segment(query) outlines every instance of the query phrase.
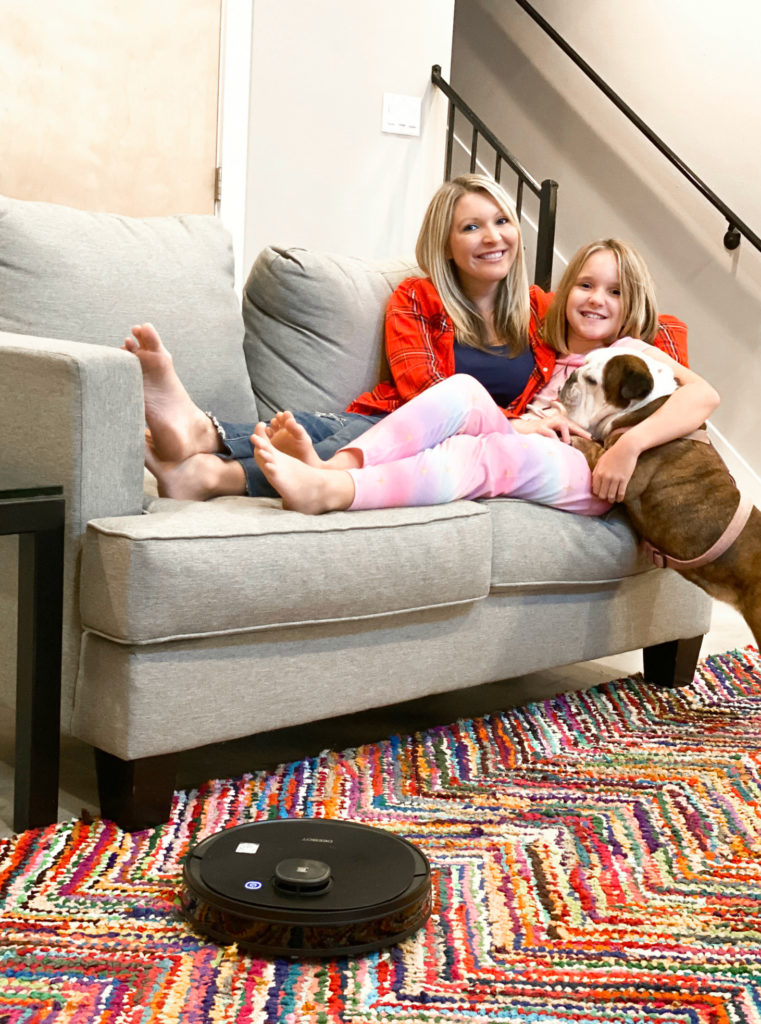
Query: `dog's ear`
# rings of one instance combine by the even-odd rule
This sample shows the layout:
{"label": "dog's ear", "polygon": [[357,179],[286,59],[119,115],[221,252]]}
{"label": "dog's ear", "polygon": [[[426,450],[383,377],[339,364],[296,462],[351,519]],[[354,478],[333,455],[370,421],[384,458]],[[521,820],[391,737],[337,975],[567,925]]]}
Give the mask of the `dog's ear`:
{"label": "dog's ear", "polygon": [[632,401],[644,398],[653,390],[654,382],[651,372],[644,361],[635,355],[629,353],[614,356],[605,364],[603,382],[606,401],[624,408]]}

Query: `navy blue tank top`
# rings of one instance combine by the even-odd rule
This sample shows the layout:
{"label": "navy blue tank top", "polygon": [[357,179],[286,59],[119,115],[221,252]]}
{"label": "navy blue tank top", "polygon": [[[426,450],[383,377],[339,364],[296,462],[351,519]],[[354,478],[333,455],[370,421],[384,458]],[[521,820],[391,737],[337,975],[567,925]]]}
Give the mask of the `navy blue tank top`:
{"label": "navy blue tank top", "polygon": [[507,346],[496,346],[486,351],[454,342],[455,372],[469,374],[478,380],[486,389],[497,404],[504,407],[508,405],[524,390],[534,366],[534,357],[530,347],[514,358],[509,358]]}

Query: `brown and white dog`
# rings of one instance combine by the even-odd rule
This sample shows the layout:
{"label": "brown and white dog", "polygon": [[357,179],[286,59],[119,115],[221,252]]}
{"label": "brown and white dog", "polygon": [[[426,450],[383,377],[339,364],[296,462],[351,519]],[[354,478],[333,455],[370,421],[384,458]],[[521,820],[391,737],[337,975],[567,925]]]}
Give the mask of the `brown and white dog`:
{"label": "brown and white dog", "polygon": [[[635,528],[652,552],[656,564],[668,565],[713,596],[734,606],[747,621],[757,644],[761,648],[761,512],[743,500],[727,468],[711,444],[692,435],[643,452],[629,482],[623,503]],[[569,417],[591,432],[594,442],[574,437],[573,444],[585,454],[592,470],[603,451],[615,443],[621,432],[654,412],[677,386],[669,367],[646,355],[618,348],[596,350],[587,356],[583,365],[571,374],[558,396]]]}

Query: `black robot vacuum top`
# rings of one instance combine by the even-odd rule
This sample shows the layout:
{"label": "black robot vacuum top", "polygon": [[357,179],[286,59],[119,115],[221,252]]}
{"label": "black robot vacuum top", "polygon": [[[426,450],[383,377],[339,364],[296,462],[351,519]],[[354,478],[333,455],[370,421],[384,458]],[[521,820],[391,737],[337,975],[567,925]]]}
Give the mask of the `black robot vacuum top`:
{"label": "black robot vacuum top", "polygon": [[197,929],[219,943],[236,943],[247,952],[265,956],[316,957],[359,955],[403,940],[425,923],[431,912],[431,881],[428,860],[413,844],[380,828],[329,819],[303,818],[265,821],[233,827],[208,837],[190,851],[184,863],[181,903],[186,917]]}

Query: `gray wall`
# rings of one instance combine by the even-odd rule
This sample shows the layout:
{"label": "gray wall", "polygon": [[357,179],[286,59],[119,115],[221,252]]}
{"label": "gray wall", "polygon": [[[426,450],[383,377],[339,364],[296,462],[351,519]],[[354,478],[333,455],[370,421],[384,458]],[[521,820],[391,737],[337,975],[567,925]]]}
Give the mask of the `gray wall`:
{"label": "gray wall", "polygon": [[[731,255],[722,246],[726,222],[648,142],[513,0],[456,0],[452,64],[452,85],[537,178],[555,178],[560,184],[556,280],[567,258],[585,241],[608,234],[625,238],[643,251],[656,280],[661,308],[688,321],[692,365],[721,391],[722,405],[712,420],[715,436],[743,486],[758,487],[761,462],[757,438],[761,432],[761,257],[746,241]],[[756,186],[761,149],[761,76],[755,63],[761,29],[761,11],[752,0],[728,0],[719,9],[713,0],[641,0],[626,4],[604,0],[534,0],[534,7],[705,182],[761,235],[761,193]]]}

